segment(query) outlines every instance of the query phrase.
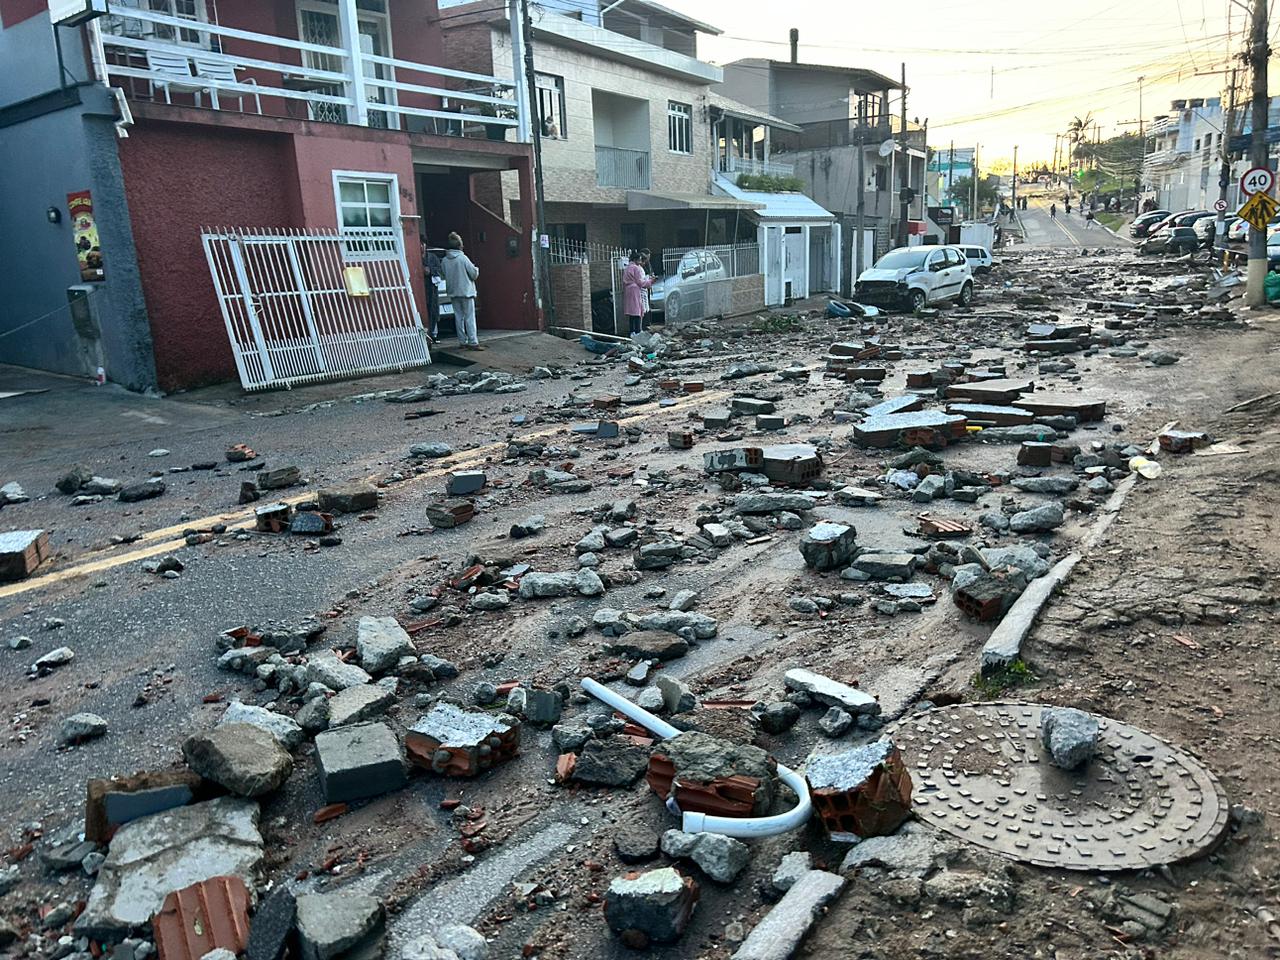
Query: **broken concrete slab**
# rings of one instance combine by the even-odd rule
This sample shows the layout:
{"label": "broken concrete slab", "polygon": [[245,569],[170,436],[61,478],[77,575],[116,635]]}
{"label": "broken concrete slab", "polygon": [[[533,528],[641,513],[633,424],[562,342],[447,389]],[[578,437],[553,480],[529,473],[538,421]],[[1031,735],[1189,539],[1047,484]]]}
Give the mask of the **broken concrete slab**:
{"label": "broken concrete slab", "polygon": [[630,875],[613,880],[605,895],[604,912],[607,925],[626,945],[635,949],[645,949],[652,943],[674,943],[683,935],[698,901],[699,886],[692,878],[683,876],[673,868],[668,867],[650,871],[639,876]]}
{"label": "broken concrete slab", "polygon": [[880,866],[894,874],[922,877],[956,860],[961,850],[959,842],[938,830],[917,821],[907,821],[893,835],[869,838],[854,846],[844,859],[841,869],[845,873],[863,866]]}
{"label": "broken concrete slab", "polygon": [[352,686],[371,683],[373,678],[370,674],[356,665],[343,662],[330,650],[308,658],[305,675],[308,683],[319,683],[335,691],[340,691]]}
{"label": "broken concrete slab", "polygon": [[264,708],[247,704],[237,700],[232,702],[219,720],[218,725],[231,724],[249,724],[260,728],[272,735],[286,751],[292,751],[299,746],[304,738],[304,730],[291,718]]}
{"label": "broken concrete slab", "polygon": [[626,632],[620,637],[605,644],[603,649],[608,654],[635,660],[657,660],[668,661],[684,656],[689,651],[689,643],[679,636],[667,631],[657,630],[639,630]]}
{"label": "broken concrete slab", "polygon": [[339,692],[328,700],[328,727],[333,728],[366,721],[382,715],[396,700],[394,691],[379,684],[354,685]]}
{"label": "broken concrete slab", "polygon": [[906,438],[913,443],[921,443],[927,439],[929,446],[942,445],[952,440],[962,439],[965,434],[967,421],[964,417],[931,410],[923,410],[876,417],[868,417],[854,426],[854,441],[861,445],[879,448],[891,447]]}
{"label": "broken concrete slab", "polygon": [[981,669],[984,674],[1006,667],[1020,657],[1020,646],[1030,631],[1039,613],[1055,588],[1067,578],[1075,565],[1081,558],[1079,554],[1073,553],[1062,559],[1045,575],[1032,581],[1015,602],[992,633],[983,649],[981,657]]}
{"label": "broken concrete slab", "polygon": [[1029,411],[1018,407],[987,404],[961,403],[948,403],[945,410],[951,414],[963,416],[971,423],[986,426],[1006,426],[1030,424],[1034,422],[1035,416]]}
{"label": "broken concrete slab", "polygon": [[1056,502],[1050,502],[1029,510],[1016,513],[1010,518],[1010,529],[1016,533],[1043,533],[1051,531],[1062,525],[1065,517],[1062,505]]}
{"label": "broken concrete slab", "polygon": [[339,890],[327,894],[312,893],[296,897],[296,924],[300,943],[302,960],[329,960],[361,952],[358,948],[367,947],[380,941],[385,921],[383,907],[376,897]]}
{"label": "broken concrete slab", "polygon": [[369,675],[378,675],[395,667],[401,658],[416,653],[410,637],[394,617],[383,617],[363,616],[358,620],[356,646],[361,665]]}
{"label": "broken concrete slab", "polygon": [[787,689],[803,691],[820,702],[829,706],[838,706],[852,714],[877,715],[880,711],[880,705],[873,697],[862,691],[805,669],[793,669],[786,672],[784,679]]}
{"label": "broken concrete slab", "polygon": [[325,800],[330,803],[356,800],[380,795],[403,786],[406,780],[399,741],[390,727],[378,721],[351,725],[318,733],[315,738],[317,765]]}
{"label": "broken concrete slab", "polygon": [[256,797],[272,792],[280,787],[293,771],[293,760],[273,734],[258,726],[246,723],[220,724],[210,732],[189,737],[182,745],[183,756],[189,767],[198,774],[223,786],[237,796]]}
{"label": "broken concrete slab", "polygon": [[[863,553],[854,560],[849,568],[864,574],[868,579],[877,580],[904,582],[913,576],[920,559],[917,555],[906,553]],[[845,579],[856,579],[850,576]]]}
{"label": "broken concrete slab", "polygon": [[662,836],[661,849],[667,856],[677,859],[690,859],[711,879],[722,884],[731,884],[747,866],[751,855],[750,847],[738,840],[719,834],[705,832],[687,833],[677,829],[669,829]]}
{"label": "broken concrete slab", "polygon": [[785,511],[794,512],[803,512],[812,510],[815,504],[814,499],[804,494],[748,493],[737,495],[734,499],[734,510],[740,514],[765,514]]}
{"label": "broken concrete slab", "polygon": [[239,876],[251,885],[263,857],[263,840],[258,828],[258,803],[237,798],[224,797],[147,816],[122,826],[112,839],[86,907],[75,924],[75,933],[105,942],[116,941],[148,923],[171,891],[217,876]]}
{"label": "broken concrete slab", "polygon": [[812,870],[801,876],[755,928],[732,956],[732,960],[788,960],[793,957],[825,907],[837,898],[845,886],[844,877],[824,871]]}
{"label": "broken concrete slab", "polygon": [[629,786],[644,774],[649,762],[649,754],[645,749],[626,739],[617,736],[602,740],[592,740],[586,744],[579,755],[573,774],[574,781],[595,785],[618,787]]}

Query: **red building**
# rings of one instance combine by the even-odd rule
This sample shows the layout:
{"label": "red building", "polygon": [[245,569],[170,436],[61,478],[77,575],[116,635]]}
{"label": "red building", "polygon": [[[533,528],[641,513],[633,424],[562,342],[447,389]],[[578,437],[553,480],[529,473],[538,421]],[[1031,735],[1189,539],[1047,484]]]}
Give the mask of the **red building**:
{"label": "red building", "polygon": [[[110,14],[60,32],[63,48],[80,55],[74,36],[79,33],[89,83],[115,88],[119,188],[124,200],[153,352],[156,386],[169,391],[242,376],[261,384],[264,358],[279,383],[406,364],[403,356],[369,345],[389,330],[411,331],[415,311],[425,324],[428,310],[419,234],[441,248],[449,231],[457,231],[482,274],[477,309],[480,329],[538,327],[533,286],[531,148],[518,140],[523,124],[509,81],[442,67],[440,14],[433,0],[111,0]],[[520,197],[502,210],[489,210],[481,200],[499,171],[514,171]],[[29,17],[50,18],[41,1],[0,0],[5,32]],[[232,259],[206,235],[226,232],[237,251]],[[97,178],[94,203],[110,203],[113,184]],[[321,247],[333,258],[336,281],[321,277]],[[103,238],[105,271],[111,277],[114,252]],[[99,316],[105,338],[110,324],[130,319]],[[349,267],[368,270],[352,287]],[[386,251],[385,262],[373,263],[375,247]],[[244,350],[232,350],[238,329]]]}

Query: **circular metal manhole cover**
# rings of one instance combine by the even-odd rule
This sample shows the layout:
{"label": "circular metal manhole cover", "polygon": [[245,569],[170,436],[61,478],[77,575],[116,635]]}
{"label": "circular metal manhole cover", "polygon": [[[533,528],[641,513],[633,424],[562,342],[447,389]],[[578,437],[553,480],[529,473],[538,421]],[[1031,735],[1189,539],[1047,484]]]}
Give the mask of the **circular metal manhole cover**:
{"label": "circular metal manhole cover", "polygon": [[1101,716],[1097,756],[1076,772],[1054,767],[1039,740],[1042,706],[1023,703],[982,703],[938,708],[902,719],[892,734],[913,777],[913,804],[920,819],[966,841],[1014,859],[1048,867],[1100,871],[1140,869],[1187,859],[1213,845],[1227,826],[1228,805],[1213,774],[1192,757],[1134,726]]}

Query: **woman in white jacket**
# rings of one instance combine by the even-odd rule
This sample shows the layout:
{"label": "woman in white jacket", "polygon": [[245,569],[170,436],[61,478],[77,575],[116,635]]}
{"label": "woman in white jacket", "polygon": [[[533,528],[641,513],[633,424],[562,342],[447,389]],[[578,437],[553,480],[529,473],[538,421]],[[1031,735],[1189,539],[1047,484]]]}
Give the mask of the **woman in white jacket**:
{"label": "woman in white jacket", "polygon": [[443,259],[443,272],[447,294],[452,302],[460,344],[464,349],[483,350],[478,341],[475,312],[476,280],[479,274],[478,268],[463,252],[462,238],[454,231],[448,235],[447,242],[448,251]]}

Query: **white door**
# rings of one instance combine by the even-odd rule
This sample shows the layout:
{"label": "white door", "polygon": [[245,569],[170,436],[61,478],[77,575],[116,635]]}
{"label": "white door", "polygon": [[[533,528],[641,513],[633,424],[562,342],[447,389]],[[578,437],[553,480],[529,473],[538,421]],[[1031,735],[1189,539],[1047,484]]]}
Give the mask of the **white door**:
{"label": "white door", "polygon": [[790,297],[807,294],[806,275],[806,260],[805,239],[802,227],[786,227],[783,234],[784,242],[783,288],[785,296]]}
{"label": "white door", "polygon": [[766,305],[778,305],[784,302],[785,296],[784,271],[785,257],[782,229],[777,227],[762,227],[761,231],[765,241],[765,261],[764,265]]}

